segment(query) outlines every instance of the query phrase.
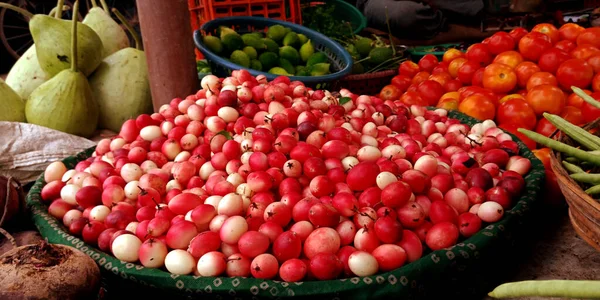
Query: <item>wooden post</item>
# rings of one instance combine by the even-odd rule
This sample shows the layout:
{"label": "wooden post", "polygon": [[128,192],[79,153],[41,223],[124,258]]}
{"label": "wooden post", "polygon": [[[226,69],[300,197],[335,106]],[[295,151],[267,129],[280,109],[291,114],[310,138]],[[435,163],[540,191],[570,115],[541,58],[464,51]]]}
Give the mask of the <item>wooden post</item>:
{"label": "wooden post", "polygon": [[137,6],[144,47],[147,59],[154,110],[157,113],[161,105],[167,104],[174,98],[179,97],[183,98],[196,92],[199,88],[199,82],[195,58],[193,39],[187,0],[137,0]]}

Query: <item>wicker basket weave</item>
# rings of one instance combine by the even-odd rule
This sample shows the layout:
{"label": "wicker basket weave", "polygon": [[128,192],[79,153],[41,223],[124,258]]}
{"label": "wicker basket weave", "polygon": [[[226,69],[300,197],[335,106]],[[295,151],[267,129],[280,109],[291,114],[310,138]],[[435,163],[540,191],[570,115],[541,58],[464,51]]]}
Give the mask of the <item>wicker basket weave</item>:
{"label": "wicker basket weave", "polygon": [[[581,185],[576,182],[570,177],[568,172],[562,167],[562,153],[555,151],[551,151],[551,167],[556,176],[558,184],[566,200],[569,207],[569,215],[572,225],[579,236],[600,252],[600,202],[585,193]],[[576,144],[571,138],[562,134],[559,140],[564,143],[570,145]],[[600,119],[599,119],[584,126],[585,129],[597,128],[600,124]]]}

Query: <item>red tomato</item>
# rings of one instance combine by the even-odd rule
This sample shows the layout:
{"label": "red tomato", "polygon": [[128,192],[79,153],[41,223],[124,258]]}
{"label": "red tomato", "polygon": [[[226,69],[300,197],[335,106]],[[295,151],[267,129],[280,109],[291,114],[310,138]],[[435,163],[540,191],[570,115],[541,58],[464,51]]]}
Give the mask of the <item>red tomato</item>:
{"label": "red tomato", "polygon": [[600,72],[593,77],[592,84],[592,90],[595,92],[599,92],[600,90]]}
{"label": "red tomato", "polygon": [[401,92],[402,92],[406,91],[411,84],[412,79],[409,76],[401,74],[393,77],[391,81],[391,84],[399,88]]}
{"label": "red tomato", "polygon": [[587,44],[600,48],[600,28],[596,27],[589,27],[591,28],[587,28],[579,34],[576,41],[577,45],[581,46],[582,45]]}
{"label": "red tomato", "polygon": [[444,89],[448,92],[456,91],[462,87],[462,83],[457,79],[449,79],[444,85]]}
{"label": "red tomato", "polygon": [[461,101],[470,96],[473,95],[477,94],[482,95],[490,99],[496,98],[496,95],[491,91],[487,89],[481,87],[475,86],[464,86],[458,90],[459,96],[459,101]]}
{"label": "red tomato", "polygon": [[486,67],[483,76],[483,87],[489,89],[496,93],[507,93],[514,89],[517,82],[517,78],[515,72],[508,66],[503,64],[497,63],[492,63]]}
{"label": "red tomato", "polygon": [[513,39],[516,42],[514,43],[518,43],[522,37],[526,35],[528,32],[525,28],[519,27],[517,27],[509,32],[509,34]]}
{"label": "red tomato", "polygon": [[566,23],[559,28],[559,36],[561,40],[567,40],[572,42],[576,42],[577,38],[585,29],[585,28],[575,23]]}
{"label": "red tomato", "polygon": [[471,84],[473,86],[483,87],[483,76],[485,69],[486,68],[480,68],[473,74]]}
{"label": "red tomato", "polygon": [[540,69],[535,63],[526,61],[521,63],[515,67],[514,71],[517,76],[517,83],[519,87],[524,88],[525,88],[530,77],[535,73],[540,71]]}
{"label": "red tomato", "polygon": [[516,51],[506,51],[499,54],[494,58],[493,63],[500,63],[508,66],[512,68],[514,68],[523,61],[523,58],[521,54]]}
{"label": "red tomato", "polygon": [[407,92],[409,91],[412,92],[417,92],[417,88],[418,84],[412,84],[408,87]]}
{"label": "red tomato", "polygon": [[468,61],[458,68],[457,77],[463,84],[468,84],[472,82],[472,78],[475,72],[480,68],[480,64],[476,62],[472,61]]}
{"label": "red tomato", "polygon": [[439,62],[436,56],[432,54],[426,54],[419,60],[418,65],[421,71],[425,71],[430,73],[433,69]]}
{"label": "red tomato", "polygon": [[532,108],[524,101],[521,99],[517,99],[513,98],[505,101],[500,104],[497,109],[496,121],[501,124],[514,124],[530,130],[534,128],[537,122],[536,115]]}
{"label": "red tomato", "polygon": [[558,184],[556,174],[550,169],[545,169],[545,182],[542,194],[540,198],[543,199],[544,204],[548,204],[557,208],[560,207],[560,208],[564,207],[565,203],[565,199],[563,194]]}
{"label": "red tomato", "polygon": [[402,62],[399,66],[398,71],[400,75],[405,75],[411,78],[413,78],[420,70],[418,64],[415,63],[409,60],[407,60]]}
{"label": "red tomato", "polygon": [[[593,121],[600,117],[600,109],[595,107],[588,103],[584,101],[583,102],[581,108],[583,122],[588,123]],[[593,99],[600,100],[600,93],[596,92],[595,92],[590,95]]]}
{"label": "red tomato", "polygon": [[518,125],[510,124],[500,124],[498,127],[505,130],[514,135],[526,145],[530,150],[536,149],[536,142],[530,139],[523,134],[519,132],[518,131],[519,126]]}
{"label": "red tomato", "polygon": [[448,49],[443,55],[443,62],[445,62],[449,63],[455,59],[464,56],[464,53],[457,49],[451,48],[453,49]]}
{"label": "red tomato", "polygon": [[585,60],[590,57],[596,55],[600,54],[600,50],[596,47],[591,45],[586,44],[584,45],[578,46],[570,52],[571,56],[574,58]]}
{"label": "red tomato", "polygon": [[532,30],[532,32],[539,32],[544,34],[548,36],[553,44],[559,41],[560,37],[558,29],[553,25],[548,23],[542,23],[535,25]]}
{"label": "red tomato", "polygon": [[454,78],[456,78],[458,73],[458,69],[465,63],[468,61],[467,59],[463,57],[460,57],[453,60],[449,63],[448,69],[448,73]]}
{"label": "red tomato", "polygon": [[527,82],[526,86],[527,90],[531,90],[533,87],[541,85],[552,85],[557,86],[557,80],[555,76],[550,73],[546,72],[537,72],[533,74],[532,74]]}
{"label": "red tomato", "polygon": [[[568,96],[567,101],[567,106],[572,106],[581,109],[583,104],[584,100],[576,94],[574,93],[572,93]],[[587,95],[591,95],[593,93],[589,90],[585,89],[583,90]]]}
{"label": "red tomato", "polygon": [[459,111],[477,119],[482,120],[486,120],[488,119],[493,120],[495,115],[495,107],[493,103],[487,97],[480,95],[471,95],[459,103]]}
{"label": "red tomato", "polygon": [[383,100],[390,100],[395,101],[393,100],[398,100],[401,94],[401,92],[399,88],[394,85],[386,85],[381,91],[379,97]]}
{"label": "red tomato", "polygon": [[555,73],[561,63],[571,58],[568,53],[556,48],[549,49],[541,55],[537,64],[542,71],[546,72]]}
{"label": "red tomato", "polygon": [[531,32],[520,39],[518,46],[519,51],[524,58],[531,61],[537,62],[542,53],[553,46],[552,45],[550,38],[544,34],[537,32]]}
{"label": "red tomato", "polygon": [[489,39],[489,51],[493,54],[498,54],[507,51],[513,50],[515,47],[515,42],[513,38],[507,33],[502,31],[500,31],[493,34]]}
{"label": "red tomato", "polygon": [[431,74],[448,73],[448,65],[450,65],[446,62],[441,62],[435,67],[434,67],[431,73]]}
{"label": "red tomato", "polygon": [[409,91],[408,91],[401,95],[399,100],[404,104],[410,107],[412,105],[425,106],[429,105],[427,102],[422,99],[421,98],[417,92]]}
{"label": "red tomato", "polygon": [[420,72],[419,72],[414,76],[412,80],[412,84],[417,85],[424,81],[428,79],[430,75],[428,72],[422,71]]}
{"label": "red tomato", "polygon": [[583,60],[579,59],[569,59],[561,64],[556,72],[556,76],[559,83],[561,87],[567,90],[571,91],[571,86],[575,86],[581,88],[586,88],[591,82],[594,75],[593,68]]}
{"label": "red tomato", "polygon": [[571,123],[579,126],[583,124],[583,120],[582,113],[581,109],[578,108],[573,106],[565,106],[562,111],[560,115],[560,116],[566,120]]}
{"label": "red tomato", "polygon": [[527,102],[537,115],[540,116],[545,112],[555,114],[559,114],[563,109],[566,105],[566,97],[563,91],[557,87],[552,85],[540,85],[535,87],[528,91],[526,98]]}
{"label": "red tomato", "polygon": [[587,59],[586,62],[591,66],[594,71],[594,73],[600,73],[600,54],[598,54],[593,56],[592,56]]}
{"label": "red tomato", "polygon": [[522,96],[524,97],[522,98],[525,98],[528,92],[526,89],[521,89],[523,90],[519,90],[515,93]]}
{"label": "red tomato", "polygon": [[536,132],[547,137],[549,137],[554,134],[557,128],[545,118],[540,118],[535,128],[535,132]]}
{"label": "red tomato", "polygon": [[577,47],[577,46],[573,41],[567,40],[562,40],[555,44],[555,48],[557,48],[566,52],[569,53]]}
{"label": "red tomato", "polygon": [[492,62],[492,56],[487,46],[487,45],[481,43],[477,43],[468,47],[467,52],[466,50],[465,56],[468,60],[476,63],[480,66],[485,66]]}
{"label": "red tomato", "polygon": [[428,103],[428,105],[435,106],[440,99],[441,96],[446,92],[442,85],[436,81],[432,80],[426,80],[421,83],[417,86],[417,91],[422,100]]}
{"label": "red tomato", "polygon": [[447,73],[439,73],[437,74],[433,74],[429,76],[429,80],[432,80],[437,82],[441,84],[442,86],[446,84],[447,81],[452,79],[450,75]]}

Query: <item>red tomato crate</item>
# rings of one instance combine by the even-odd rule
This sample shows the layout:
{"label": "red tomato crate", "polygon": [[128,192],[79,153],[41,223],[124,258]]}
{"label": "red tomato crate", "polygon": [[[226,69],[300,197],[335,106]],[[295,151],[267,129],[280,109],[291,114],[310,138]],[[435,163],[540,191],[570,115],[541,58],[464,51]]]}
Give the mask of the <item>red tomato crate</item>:
{"label": "red tomato crate", "polygon": [[[197,30],[206,22],[220,17],[239,16],[254,16],[281,20],[298,24],[302,23],[301,15],[300,0],[188,0],[192,30]],[[196,48],[196,55],[197,59],[203,58],[202,54]]]}

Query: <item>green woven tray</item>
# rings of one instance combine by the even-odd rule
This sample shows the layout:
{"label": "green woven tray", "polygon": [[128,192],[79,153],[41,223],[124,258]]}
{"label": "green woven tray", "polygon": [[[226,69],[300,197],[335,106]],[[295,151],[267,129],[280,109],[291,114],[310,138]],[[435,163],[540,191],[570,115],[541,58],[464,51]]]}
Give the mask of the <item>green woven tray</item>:
{"label": "green woven tray", "polygon": [[[40,191],[44,184],[43,175],[37,180],[27,196],[27,203],[32,213],[33,220],[39,231],[49,242],[70,245],[86,253],[98,263],[105,279],[107,299],[120,299],[135,296],[138,300],[145,296],[177,298],[196,298],[202,294],[202,298],[225,299],[269,299],[294,297],[300,299],[314,298],[318,296],[322,299],[381,299],[393,296],[405,299],[448,299],[458,297],[465,299],[480,298],[502,280],[502,272],[519,249],[515,246],[527,231],[534,207],[544,179],[544,165],[518,140],[521,155],[532,160],[532,169],[526,177],[526,191],[513,208],[507,212],[501,221],[487,226],[475,235],[459,243],[451,248],[424,254],[422,258],[393,271],[362,278],[357,277],[330,281],[312,281],[294,283],[248,278],[177,276],[161,270],[145,268],[139,265],[123,262],[86,244],[79,238],[70,235],[62,223],[48,214],[46,205],[40,202]],[[94,149],[89,149],[73,157],[63,160],[68,168],[74,168],[77,162],[86,159],[93,153]],[[456,112],[449,112],[450,116],[470,125],[479,121]]]}

